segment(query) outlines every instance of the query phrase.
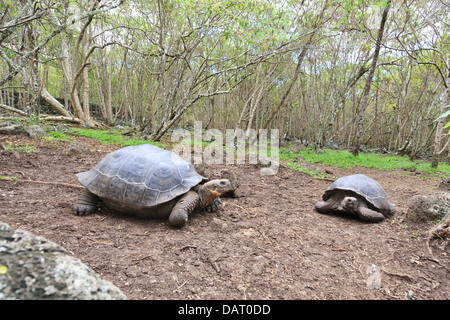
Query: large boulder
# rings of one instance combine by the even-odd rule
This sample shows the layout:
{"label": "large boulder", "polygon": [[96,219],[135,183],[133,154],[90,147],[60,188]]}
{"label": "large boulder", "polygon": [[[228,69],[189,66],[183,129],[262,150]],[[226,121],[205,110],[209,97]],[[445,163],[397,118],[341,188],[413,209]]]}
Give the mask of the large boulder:
{"label": "large boulder", "polygon": [[46,299],[69,300],[123,300],[127,297],[115,286],[110,282],[101,278],[97,273],[77,259],[73,257],[62,247],[42,237],[34,235],[26,231],[12,228],[8,225],[0,221],[0,300],[42,300]]}
{"label": "large boulder", "polygon": [[450,192],[441,192],[430,195],[419,195],[413,196],[410,200],[408,204],[408,210],[406,216],[408,220],[419,223],[432,222],[439,221],[450,215]]}

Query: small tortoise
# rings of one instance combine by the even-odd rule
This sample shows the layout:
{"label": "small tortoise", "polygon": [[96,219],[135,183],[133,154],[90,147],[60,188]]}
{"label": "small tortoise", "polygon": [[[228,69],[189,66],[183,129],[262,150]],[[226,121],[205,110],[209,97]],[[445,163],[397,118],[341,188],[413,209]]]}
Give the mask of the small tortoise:
{"label": "small tortoise", "polygon": [[323,201],[317,202],[315,205],[316,210],[321,213],[336,212],[346,212],[351,214],[358,215],[361,220],[369,222],[378,222],[394,214],[395,205],[390,202],[387,195],[378,182],[367,176],[362,174],[353,175],[342,177],[335,181],[326,191],[322,197]]}
{"label": "small tortoise", "polygon": [[106,155],[92,170],[76,174],[79,181],[86,188],[74,205],[73,210],[74,215],[86,215],[94,212],[98,201],[102,200],[111,210],[146,218],[154,218],[169,219],[169,223],[173,226],[181,227],[187,222],[189,213],[200,210],[216,211],[221,203],[219,197],[230,189],[230,183],[227,179],[209,181],[197,173],[193,166],[174,153],[148,144],[126,147]]}

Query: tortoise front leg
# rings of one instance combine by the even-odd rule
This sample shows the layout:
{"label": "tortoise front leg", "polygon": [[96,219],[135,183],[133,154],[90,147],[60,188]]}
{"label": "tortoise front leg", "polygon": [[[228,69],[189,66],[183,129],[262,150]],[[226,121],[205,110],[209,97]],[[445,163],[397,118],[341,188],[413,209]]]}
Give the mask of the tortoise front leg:
{"label": "tortoise front leg", "polygon": [[210,213],[215,212],[219,209],[222,203],[221,199],[219,197],[215,199],[214,198],[213,202],[206,207],[205,210]]}
{"label": "tortoise front leg", "polygon": [[358,213],[359,217],[362,221],[371,222],[378,222],[384,220],[385,218],[381,213],[370,209],[366,207],[360,206],[358,209]]}
{"label": "tortoise front leg", "polygon": [[188,217],[194,210],[197,206],[199,201],[199,196],[195,191],[190,191],[183,195],[173,208],[171,213],[169,217],[169,224],[176,227],[181,227],[188,221]]}
{"label": "tortoise front leg", "polygon": [[328,213],[333,210],[334,204],[333,202],[329,201],[320,201],[315,204],[315,208],[317,212],[324,214]]}
{"label": "tortoise front leg", "polygon": [[84,189],[83,193],[80,196],[73,206],[73,213],[76,215],[87,215],[93,213],[96,209],[96,205],[99,200],[99,197],[89,191],[87,190],[89,189]]}

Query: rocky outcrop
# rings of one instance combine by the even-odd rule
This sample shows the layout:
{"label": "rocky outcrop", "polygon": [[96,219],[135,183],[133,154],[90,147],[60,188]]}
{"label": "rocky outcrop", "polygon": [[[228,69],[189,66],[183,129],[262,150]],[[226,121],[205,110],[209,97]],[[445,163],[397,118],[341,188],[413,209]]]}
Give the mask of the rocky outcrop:
{"label": "rocky outcrop", "polygon": [[410,200],[408,204],[408,210],[406,216],[408,220],[419,223],[432,222],[439,221],[450,215],[450,192],[441,192],[430,195],[419,195],[413,196]]}
{"label": "rocky outcrop", "polygon": [[0,300],[43,300],[47,299],[70,300],[104,300],[127,299],[121,290],[108,281],[102,278],[90,268],[77,259],[73,257],[62,247],[42,237],[34,235],[26,231],[12,228],[8,225],[0,221]]}

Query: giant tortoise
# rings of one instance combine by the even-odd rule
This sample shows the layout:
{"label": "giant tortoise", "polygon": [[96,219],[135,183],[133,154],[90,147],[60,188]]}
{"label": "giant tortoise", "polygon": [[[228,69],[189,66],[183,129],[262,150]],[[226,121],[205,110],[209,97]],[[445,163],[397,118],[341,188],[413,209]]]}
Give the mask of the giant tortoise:
{"label": "giant tortoise", "polygon": [[323,201],[319,201],[315,205],[316,210],[320,213],[339,212],[349,213],[358,216],[361,220],[369,222],[378,222],[394,214],[395,205],[390,202],[386,193],[378,182],[367,176],[362,174],[357,174],[342,177],[335,181],[325,192],[322,197]]}
{"label": "giant tortoise", "polygon": [[219,196],[228,191],[230,187],[230,181],[225,179],[209,181],[197,173],[193,166],[176,154],[149,144],[134,146],[129,146],[108,154],[91,170],[77,174],[79,182],[86,188],[74,205],[73,210],[74,215],[85,215],[95,212],[97,201],[102,200],[111,210],[146,218],[168,218],[170,225],[180,227],[188,221],[188,215],[194,211],[205,209],[209,211],[214,211],[218,209],[220,202]]}

